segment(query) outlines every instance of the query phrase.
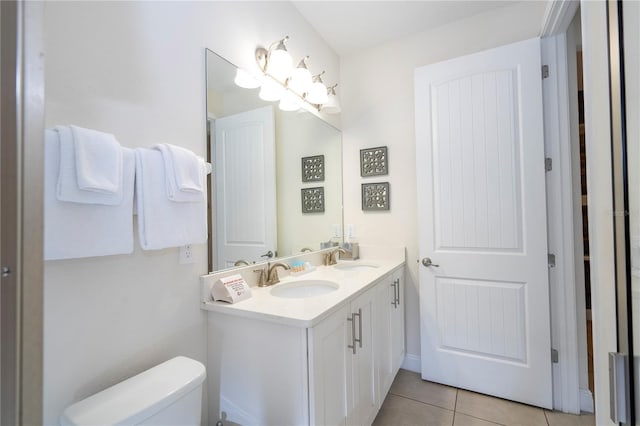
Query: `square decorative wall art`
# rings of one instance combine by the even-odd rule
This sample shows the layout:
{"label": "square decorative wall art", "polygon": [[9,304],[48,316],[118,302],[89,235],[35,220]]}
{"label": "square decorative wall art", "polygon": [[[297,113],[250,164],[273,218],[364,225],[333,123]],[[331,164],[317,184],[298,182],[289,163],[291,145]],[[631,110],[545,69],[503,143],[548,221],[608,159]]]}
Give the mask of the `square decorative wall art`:
{"label": "square decorative wall art", "polygon": [[325,211],[324,192],[324,187],[315,187],[313,188],[305,188],[301,189],[302,209],[302,213],[322,213]]}
{"label": "square decorative wall art", "polygon": [[377,211],[390,210],[390,186],[388,182],[383,182],[381,183],[368,183],[362,184],[362,211]]}
{"label": "square decorative wall art", "polygon": [[316,155],[318,156],[302,157],[302,182],[319,182],[325,180],[324,155]]}
{"label": "square decorative wall art", "polygon": [[361,176],[363,177],[383,175],[388,175],[388,161],[387,146],[383,147],[379,147],[360,150],[360,156]]}

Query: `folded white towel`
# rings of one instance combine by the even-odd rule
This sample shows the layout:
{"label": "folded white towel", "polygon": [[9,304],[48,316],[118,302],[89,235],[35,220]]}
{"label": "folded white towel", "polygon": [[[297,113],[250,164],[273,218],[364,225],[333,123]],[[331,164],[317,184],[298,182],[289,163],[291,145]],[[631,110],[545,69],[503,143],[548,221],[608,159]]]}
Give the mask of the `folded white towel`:
{"label": "folded white towel", "polygon": [[[121,205],[123,197],[122,172],[122,166],[118,178],[119,184],[117,190],[112,193],[102,191],[86,190],[81,189],[78,183],[78,177],[76,163],[76,152],[73,134],[70,126],[56,126],[55,131],[59,137],[60,141],[60,162],[59,173],[57,179],[57,196],[58,200],[63,201],[88,204]],[[118,144],[118,149],[121,153],[121,148]]]}
{"label": "folded white towel", "polygon": [[110,193],[115,193],[121,184],[122,166],[122,151],[118,142],[113,135],[98,131],[74,126],[70,126],[73,134],[78,187],[83,190]]}
{"label": "folded white towel", "polygon": [[133,253],[133,222],[132,211],[133,203],[135,162],[133,150],[122,148],[123,158],[123,170],[122,181],[123,191],[122,202],[117,206],[90,204],[83,204],[60,201],[56,198],[56,182],[59,174],[60,154],[60,144],[57,131],[47,130],[45,136],[44,187],[44,260],[51,260],[90,257]]}
{"label": "folded white towel", "polygon": [[206,201],[177,203],[170,201],[167,197],[165,182],[165,168],[161,151],[154,149],[137,148],[135,152],[136,160],[136,199],[138,215],[138,230],[141,247],[146,250],[152,250],[194,244],[206,243],[207,238],[207,212]]}
{"label": "folded white towel", "polygon": [[206,200],[205,191],[205,163],[203,159],[198,157],[191,151],[181,147],[169,144],[160,144],[153,147],[161,152],[165,169],[167,197],[172,201],[177,202],[198,202]]}

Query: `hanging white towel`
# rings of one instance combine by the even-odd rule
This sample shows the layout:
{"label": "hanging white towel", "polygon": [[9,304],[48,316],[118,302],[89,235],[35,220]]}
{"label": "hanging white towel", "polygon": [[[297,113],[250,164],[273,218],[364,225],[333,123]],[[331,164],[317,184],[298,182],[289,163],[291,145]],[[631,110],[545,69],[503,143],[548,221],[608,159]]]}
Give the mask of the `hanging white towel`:
{"label": "hanging white towel", "polygon": [[112,194],[116,192],[121,184],[122,166],[122,151],[118,142],[112,134],[70,125],[73,136],[78,187],[83,190],[101,192]]}
{"label": "hanging white towel", "polygon": [[170,201],[167,197],[164,164],[161,152],[155,149],[137,148],[135,152],[136,160],[136,199],[138,215],[138,230],[141,247],[146,250],[152,250],[186,245],[206,243],[207,238],[207,214],[206,201],[177,203]]}
{"label": "hanging white towel", "polygon": [[123,195],[121,205],[111,206],[92,204],[83,204],[59,201],[56,196],[56,182],[59,174],[60,154],[60,144],[57,132],[47,129],[45,137],[44,188],[44,260],[51,260],[90,257],[133,253],[133,219],[132,215],[135,165],[134,153],[131,149],[122,148],[123,158],[123,173],[122,177]]}
{"label": "hanging white towel", "polygon": [[[57,179],[57,196],[58,200],[63,201],[88,204],[119,205],[122,203],[123,195],[122,172],[121,166],[118,179],[118,186],[115,192],[111,193],[103,191],[85,190],[81,188],[78,182],[78,176],[76,162],[76,152],[74,138],[72,130],[70,126],[56,126],[55,131],[59,137],[60,143],[60,162],[59,173]],[[122,157],[122,149],[118,144],[118,150]]]}
{"label": "hanging white towel", "polygon": [[181,147],[169,144],[160,144],[153,147],[161,152],[165,170],[166,186],[167,196],[171,201],[178,202],[199,202],[205,200],[205,179],[206,173],[204,160],[198,157],[191,151]]}

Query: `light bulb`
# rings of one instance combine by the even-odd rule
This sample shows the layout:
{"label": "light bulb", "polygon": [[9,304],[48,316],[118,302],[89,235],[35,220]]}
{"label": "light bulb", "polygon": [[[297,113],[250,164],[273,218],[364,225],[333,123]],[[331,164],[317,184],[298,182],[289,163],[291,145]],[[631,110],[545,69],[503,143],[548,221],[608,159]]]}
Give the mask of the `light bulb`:
{"label": "light bulb", "polygon": [[312,83],[312,77],[310,72],[307,67],[305,62],[308,56],[300,61],[297,67],[292,70],[291,76],[288,82],[288,87],[295,92],[300,95],[307,93]]}
{"label": "light bulb", "polygon": [[284,111],[298,111],[301,107],[299,101],[299,97],[290,91],[286,91],[281,99],[279,104],[279,108]]}
{"label": "light bulb", "polygon": [[289,76],[290,76],[293,69],[293,65],[292,58],[286,50],[282,49],[275,49],[269,55],[266,72],[278,80],[284,83]]}
{"label": "light bulb", "polygon": [[322,105],[322,111],[326,113],[332,114],[336,114],[341,112],[341,108],[338,97],[337,98],[335,87],[336,89],[337,84],[327,88],[327,93],[328,99],[326,103]]}
{"label": "light bulb", "polygon": [[307,95],[307,101],[313,104],[323,104],[328,101],[327,90],[326,86],[320,81],[315,81],[311,86]]}
{"label": "light bulb", "polygon": [[272,101],[277,101],[281,98],[283,94],[284,88],[276,82],[268,78],[266,78],[261,87],[259,94],[260,99],[271,102]]}
{"label": "light bulb", "polygon": [[246,71],[238,68],[234,79],[234,83],[238,86],[243,88],[252,89],[257,88],[261,86],[261,82]]}

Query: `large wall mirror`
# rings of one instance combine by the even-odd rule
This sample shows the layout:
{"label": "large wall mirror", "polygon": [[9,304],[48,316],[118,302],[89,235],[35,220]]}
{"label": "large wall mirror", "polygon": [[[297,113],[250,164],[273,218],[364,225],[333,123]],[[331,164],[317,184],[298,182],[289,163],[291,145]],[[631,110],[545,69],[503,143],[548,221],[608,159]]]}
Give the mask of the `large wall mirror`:
{"label": "large wall mirror", "polygon": [[279,110],[277,103],[265,102],[258,97],[258,89],[244,89],[234,84],[236,67],[212,51],[206,50],[208,160],[212,163],[210,206],[209,271],[215,271],[291,255],[305,251],[320,249],[320,243],[330,240],[341,243],[343,224],[342,199],[342,141],[341,132],[315,115],[305,111],[290,112]]}

